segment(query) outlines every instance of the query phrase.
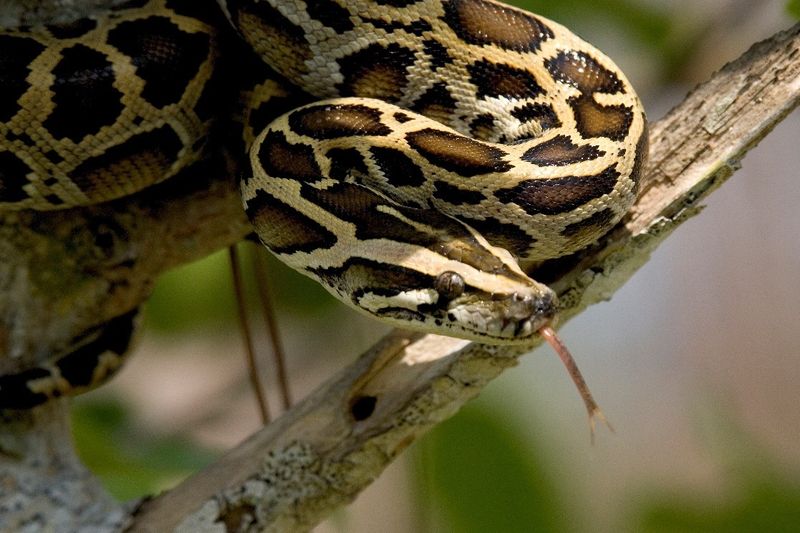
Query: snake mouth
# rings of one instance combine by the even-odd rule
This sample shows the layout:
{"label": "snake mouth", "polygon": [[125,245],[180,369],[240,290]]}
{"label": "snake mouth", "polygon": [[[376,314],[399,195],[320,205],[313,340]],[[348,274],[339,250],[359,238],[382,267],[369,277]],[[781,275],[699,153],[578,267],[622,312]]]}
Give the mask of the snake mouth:
{"label": "snake mouth", "polygon": [[538,330],[552,323],[556,315],[557,307],[557,298],[551,290],[545,286],[544,290],[539,289],[514,293],[500,297],[496,295],[490,299],[465,303],[453,301],[448,310],[449,327],[454,330],[461,330],[463,336],[488,344],[508,344],[525,343],[535,335]]}
{"label": "snake mouth", "polygon": [[408,291],[390,296],[371,293],[362,296],[356,303],[356,308],[403,328],[421,330],[426,332],[461,338],[485,344],[497,345],[506,344],[527,344],[541,328],[551,324],[555,318],[558,305],[556,296],[547,286],[537,284],[523,287],[509,294],[490,294],[480,291],[468,292],[458,297],[445,301],[437,299],[435,291]]}

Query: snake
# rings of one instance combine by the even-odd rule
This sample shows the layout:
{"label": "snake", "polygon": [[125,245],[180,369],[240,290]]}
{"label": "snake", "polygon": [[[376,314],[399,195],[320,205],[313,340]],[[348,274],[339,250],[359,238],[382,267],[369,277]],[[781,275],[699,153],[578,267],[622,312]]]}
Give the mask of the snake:
{"label": "snake", "polygon": [[[622,219],[637,196],[647,151],[647,122],[641,101],[623,72],[604,54],[553,20],[492,0],[130,0],[74,21],[8,28],[0,32],[0,201],[1,211],[75,209],[136,194],[176,175],[215,150],[215,132],[234,115],[239,133],[231,144],[244,169],[239,176],[243,207],[260,241],[287,265],[314,279],[345,304],[389,324],[491,344],[526,344],[556,318],[559,302],[553,290],[526,274],[544,261],[574,253],[597,241]],[[23,408],[97,385],[113,373],[128,346],[117,339],[131,328],[132,314],[114,321],[116,336],[94,330],[81,347],[40,366],[0,377],[0,408]]]}

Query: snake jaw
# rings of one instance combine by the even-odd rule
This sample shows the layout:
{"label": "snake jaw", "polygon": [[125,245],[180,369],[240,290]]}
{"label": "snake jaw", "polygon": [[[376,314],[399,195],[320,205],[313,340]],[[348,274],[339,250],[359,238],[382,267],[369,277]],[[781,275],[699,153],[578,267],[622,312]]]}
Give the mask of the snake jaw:
{"label": "snake jaw", "polygon": [[537,284],[530,287],[525,287],[506,295],[495,294],[490,297],[480,294],[469,294],[449,302],[447,311],[449,334],[472,339],[487,344],[506,344],[525,343],[534,336],[539,329],[550,324],[556,316],[557,300],[555,295],[548,287]]}
{"label": "snake jaw", "polygon": [[531,281],[531,285],[521,285],[508,293],[502,294],[497,293],[491,294],[468,286],[463,294],[451,299],[446,298],[432,289],[421,289],[401,291],[389,295],[369,291],[362,294],[357,299],[350,302],[358,309],[400,327],[414,329],[472,340],[486,344],[524,344],[530,341],[539,329],[551,324],[556,314],[557,302],[555,294],[546,286]]}

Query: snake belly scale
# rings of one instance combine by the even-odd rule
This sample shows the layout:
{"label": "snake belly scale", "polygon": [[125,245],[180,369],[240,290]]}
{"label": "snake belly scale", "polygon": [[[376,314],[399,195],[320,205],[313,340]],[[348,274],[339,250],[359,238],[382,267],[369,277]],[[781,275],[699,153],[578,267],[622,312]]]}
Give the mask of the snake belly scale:
{"label": "snake belly scale", "polygon": [[[219,0],[224,17],[209,0],[131,0],[108,12],[69,24],[11,29],[0,33],[0,72],[5,100],[0,105],[0,209],[57,209],[96,203],[127,195],[167,178],[213,149],[205,143],[214,124],[215,98],[229,97],[217,72],[227,59],[219,44],[226,17],[238,35],[279,77],[268,71],[242,101],[244,144],[249,146],[250,169],[241,178],[243,205],[261,241],[286,263],[316,280],[347,304],[393,325],[494,343],[524,343],[554,319],[558,302],[550,289],[525,275],[525,267],[574,252],[597,240],[621,219],[635,198],[647,150],[647,127],[642,105],[624,74],[603,54],[555,22],[491,0]],[[286,106],[301,89],[313,99],[301,107]],[[68,385],[39,393],[49,397],[69,393]]]}

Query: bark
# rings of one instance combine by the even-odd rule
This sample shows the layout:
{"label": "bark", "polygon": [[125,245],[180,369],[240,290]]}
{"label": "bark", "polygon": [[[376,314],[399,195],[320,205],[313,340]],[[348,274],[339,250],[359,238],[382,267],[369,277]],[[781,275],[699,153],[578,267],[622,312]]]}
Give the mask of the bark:
{"label": "bark", "polygon": [[[370,484],[395,456],[431,427],[450,416],[528,349],[485,346],[449,338],[396,331],[386,337],[307,398],[211,466],[130,513],[106,497],[74,457],[70,448],[65,401],[25,412],[7,412],[0,428],[0,492],[0,527],[12,529],[35,524],[67,531],[91,525],[99,530],[116,530],[127,519],[130,531],[308,530]],[[25,368],[67,347],[78,334],[131,310],[144,301],[159,273],[238,241],[249,232],[233,181],[212,179],[227,172],[221,160],[138,195],[106,205],[53,213],[23,212],[3,215],[0,231],[0,361],[0,374]],[[800,102],[800,29],[799,25],[756,46],[712,77],[651,128],[650,157],[638,201],[627,218],[600,242],[577,255],[548,263],[534,275],[550,284],[560,296],[563,322],[591,304],[609,298],[641,265],[672,230],[702,209],[701,202],[739,167],[742,157]],[[77,504],[67,505],[61,491],[66,489]]]}

